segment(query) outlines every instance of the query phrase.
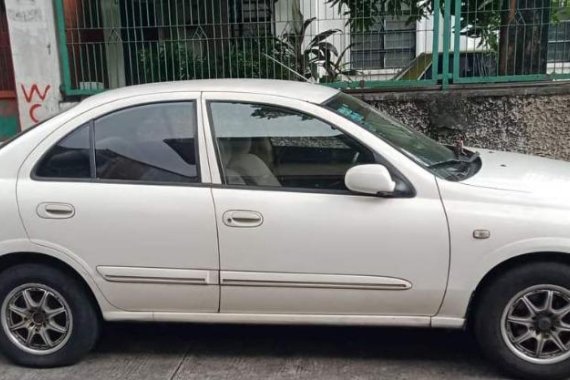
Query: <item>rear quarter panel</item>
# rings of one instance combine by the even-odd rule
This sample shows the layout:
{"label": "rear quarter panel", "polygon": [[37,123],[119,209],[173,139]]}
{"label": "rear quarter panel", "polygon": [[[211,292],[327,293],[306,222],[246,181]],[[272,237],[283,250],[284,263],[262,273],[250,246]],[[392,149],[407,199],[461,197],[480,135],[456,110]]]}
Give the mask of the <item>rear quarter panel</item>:
{"label": "rear quarter panel", "polygon": [[24,227],[19,210],[19,205],[16,191],[18,174],[23,163],[34,148],[59,126],[58,119],[67,116],[63,114],[54,119],[28,132],[14,141],[4,146],[0,146],[0,257],[10,254],[24,253],[34,253],[48,256],[63,262],[72,268],[83,278],[94,294],[103,312],[115,310],[102,295],[93,280],[93,276],[86,264],[76,257],[64,251],[60,251],[37,244],[31,242]]}

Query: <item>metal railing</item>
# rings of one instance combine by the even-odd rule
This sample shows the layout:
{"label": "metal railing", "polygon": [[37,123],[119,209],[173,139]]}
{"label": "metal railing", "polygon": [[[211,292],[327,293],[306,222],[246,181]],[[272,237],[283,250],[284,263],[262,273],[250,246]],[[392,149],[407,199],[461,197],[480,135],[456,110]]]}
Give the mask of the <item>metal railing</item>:
{"label": "metal railing", "polygon": [[459,25],[453,29],[454,46],[461,45],[461,54],[453,54],[453,66],[452,77],[454,83],[476,83],[534,81],[561,79],[570,79],[570,0],[508,0],[505,7],[502,1],[494,0],[454,0],[453,9],[461,9]]}
{"label": "metal railing", "polygon": [[141,83],[204,78],[269,78],[312,81],[342,88],[376,88],[424,86],[446,86],[450,83],[476,83],[530,80],[570,79],[570,25],[567,0],[428,0],[421,2],[406,0],[54,0],[63,74],[63,92],[68,95],[87,95],[106,89]]}

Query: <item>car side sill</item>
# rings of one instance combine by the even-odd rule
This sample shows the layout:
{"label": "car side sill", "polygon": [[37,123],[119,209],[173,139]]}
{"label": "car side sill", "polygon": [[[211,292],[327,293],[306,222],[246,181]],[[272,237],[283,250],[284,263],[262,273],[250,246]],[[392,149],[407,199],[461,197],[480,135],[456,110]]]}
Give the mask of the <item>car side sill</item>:
{"label": "car side sill", "polygon": [[[309,325],[343,325],[366,326],[385,326],[420,327],[462,328],[465,321],[461,318],[434,318],[427,316],[389,316],[367,315],[311,315],[289,314],[258,314],[224,313],[186,313],[164,312],[139,312],[109,311],[104,313],[104,318],[108,321],[170,322],[218,323],[255,324]],[[432,322],[437,319],[437,323]]]}
{"label": "car side sill", "polygon": [[466,322],[465,318],[449,317],[443,317],[437,316],[431,318],[431,327],[438,328],[461,329],[465,327],[465,322]]}

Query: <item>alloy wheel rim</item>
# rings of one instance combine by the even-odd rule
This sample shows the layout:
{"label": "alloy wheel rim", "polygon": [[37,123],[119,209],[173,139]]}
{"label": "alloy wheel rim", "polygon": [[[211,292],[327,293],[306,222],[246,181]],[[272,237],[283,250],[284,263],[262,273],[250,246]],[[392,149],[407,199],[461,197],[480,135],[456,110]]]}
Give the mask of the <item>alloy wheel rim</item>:
{"label": "alloy wheel rim", "polygon": [[71,334],[73,326],[72,315],[68,304],[61,294],[48,286],[40,284],[25,284],[13,290],[4,300],[1,310],[1,321],[3,330],[8,337],[17,347],[26,352],[38,355],[45,355],[53,353],[65,346]]}
{"label": "alloy wheel rim", "polygon": [[570,357],[570,290],[554,285],[538,285],[523,290],[511,298],[503,313],[501,323],[501,333],[505,342],[510,350],[521,359],[536,364],[552,364],[560,362]]}

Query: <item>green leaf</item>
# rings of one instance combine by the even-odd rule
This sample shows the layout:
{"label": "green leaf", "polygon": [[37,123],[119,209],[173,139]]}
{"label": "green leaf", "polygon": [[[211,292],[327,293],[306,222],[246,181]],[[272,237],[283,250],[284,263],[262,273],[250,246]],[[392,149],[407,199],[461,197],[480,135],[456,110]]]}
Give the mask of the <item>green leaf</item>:
{"label": "green leaf", "polygon": [[332,35],[341,32],[339,29],[331,29],[320,33],[314,37],[308,45],[308,46],[312,46],[317,44],[331,36]]}
{"label": "green leaf", "polygon": [[339,54],[337,49],[336,46],[328,42],[324,41],[318,44],[318,48],[322,50],[326,50],[329,51],[336,56]]}
{"label": "green leaf", "polygon": [[306,31],[310,25],[310,24],[316,20],[316,16],[311,18],[304,21],[302,29],[299,32],[299,36],[304,38]]}

